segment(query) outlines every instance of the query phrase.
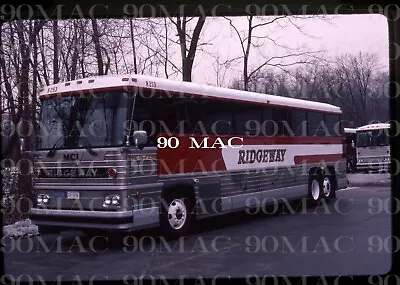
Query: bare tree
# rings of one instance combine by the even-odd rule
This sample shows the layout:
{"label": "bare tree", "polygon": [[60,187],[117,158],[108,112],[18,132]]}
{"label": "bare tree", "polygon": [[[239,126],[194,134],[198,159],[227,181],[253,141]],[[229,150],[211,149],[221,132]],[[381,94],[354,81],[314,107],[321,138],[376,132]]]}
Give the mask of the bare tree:
{"label": "bare tree", "polygon": [[104,66],[103,59],[101,51],[100,38],[100,34],[98,28],[97,20],[93,18],[91,21],[92,25],[93,32],[92,36],[95,49],[96,53],[97,64],[98,68],[98,75],[104,75]]}
{"label": "bare tree", "polygon": [[192,81],[192,71],[195,57],[198,46],[200,35],[205,22],[206,18],[202,16],[198,18],[196,25],[191,36],[188,33],[187,24],[194,18],[188,19],[184,16],[182,17],[178,16],[176,20],[177,21],[171,20],[176,27],[178,34],[181,53],[182,67],[182,81]]}
{"label": "bare tree", "polygon": [[340,77],[342,86],[347,96],[343,99],[349,103],[346,107],[352,109],[353,119],[356,124],[364,124],[368,122],[368,112],[372,111],[371,100],[370,102],[371,94],[371,89],[373,82],[373,76],[374,70],[376,70],[378,66],[377,61],[377,56],[374,54],[364,53],[360,53],[356,56],[348,54],[343,55],[337,58],[337,72]]}
{"label": "bare tree", "polygon": [[225,85],[226,81],[226,76],[228,71],[230,67],[230,63],[222,60],[220,54],[219,54],[214,57],[215,59],[213,62],[213,67],[216,77],[216,85],[219,87],[221,87]]}
{"label": "bare tree", "polygon": [[53,82],[54,84],[58,83],[60,79],[59,76],[59,51],[60,45],[59,40],[60,42],[59,35],[58,24],[58,20],[54,20],[53,23],[53,33],[54,43],[53,41],[54,47],[53,66]]}
{"label": "bare tree", "polygon": [[[301,27],[296,24],[290,17],[298,18],[299,17],[293,16],[289,17],[285,15],[272,17],[258,17],[250,15],[251,16],[247,16],[247,29],[241,32],[235,25],[232,18],[223,17],[228,21],[232,31],[238,39],[240,44],[242,55],[227,61],[232,62],[239,60],[243,60],[243,74],[244,90],[249,90],[249,83],[253,77],[261,70],[266,67],[278,68],[286,72],[288,72],[286,68],[294,65],[310,63],[310,61],[306,57],[315,56],[314,54],[319,53],[319,51],[303,51],[297,48],[290,48],[289,46],[278,43],[279,42],[266,32],[260,34],[256,34],[256,30],[261,30],[268,31],[265,27],[270,26],[282,21],[287,21],[292,25],[302,32]],[[268,56],[263,54],[260,49],[262,47],[266,44],[267,41],[287,52],[285,55]],[[260,64],[250,70],[249,63],[251,53],[255,48],[259,54],[258,58],[261,59]],[[288,62],[284,60],[291,60]]]}

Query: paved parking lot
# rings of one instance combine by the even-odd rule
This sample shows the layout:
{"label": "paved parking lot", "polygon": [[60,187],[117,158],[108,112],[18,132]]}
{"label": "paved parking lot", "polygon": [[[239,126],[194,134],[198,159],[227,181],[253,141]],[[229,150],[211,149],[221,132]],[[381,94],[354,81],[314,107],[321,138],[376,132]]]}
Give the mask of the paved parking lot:
{"label": "paved parking lot", "polygon": [[47,280],[75,280],[77,275],[82,280],[120,279],[133,280],[142,276],[164,276],[170,278],[177,278],[181,276],[212,278],[218,276],[242,277],[251,275],[262,276],[270,274],[279,275],[330,275],[383,274],[390,270],[391,262],[390,250],[391,222],[389,211],[390,186],[366,186],[352,186],[337,193],[337,199],[328,204],[322,204],[316,208],[301,208],[299,204],[287,205],[284,211],[271,207],[260,209],[258,214],[238,213],[199,222],[194,232],[188,237],[170,242],[157,238],[157,230],[114,236],[99,236],[89,237],[80,232],[71,231],[60,234],[14,240],[3,240],[4,247],[5,273],[14,276],[25,274]]}

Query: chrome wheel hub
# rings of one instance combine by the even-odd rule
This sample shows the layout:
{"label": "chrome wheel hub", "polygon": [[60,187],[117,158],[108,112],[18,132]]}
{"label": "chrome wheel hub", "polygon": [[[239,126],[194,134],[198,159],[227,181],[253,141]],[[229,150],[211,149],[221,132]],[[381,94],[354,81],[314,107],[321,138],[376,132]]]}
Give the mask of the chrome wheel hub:
{"label": "chrome wheel hub", "polygon": [[331,191],[331,183],[329,178],[327,177],[325,177],[323,181],[323,188],[324,196],[327,197],[330,195]]}
{"label": "chrome wheel hub", "polygon": [[179,199],[174,199],[170,204],[168,208],[168,221],[172,228],[177,230],[183,227],[186,221],[187,217],[187,210],[185,205],[183,201]]}

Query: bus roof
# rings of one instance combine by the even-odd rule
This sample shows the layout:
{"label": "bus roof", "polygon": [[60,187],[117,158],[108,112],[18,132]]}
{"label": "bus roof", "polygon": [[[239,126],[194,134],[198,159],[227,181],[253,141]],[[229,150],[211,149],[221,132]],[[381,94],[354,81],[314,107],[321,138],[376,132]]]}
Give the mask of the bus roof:
{"label": "bus roof", "polygon": [[375,130],[384,129],[388,129],[390,128],[390,124],[388,123],[377,123],[375,124],[371,124],[362,126],[358,128],[357,127],[357,131]]}
{"label": "bus roof", "polygon": [[135,75],[126,74],[124,75],[112,75],[98,76],[50,85],[41,89],[40,95],[40,99],[51,97],[62,94],[78,93],[114,90],[135,86],[150,89],[161,90],[165,90],[182,94],[206,96],[231,100],[244,101],[289,107],[327,112],[340,114],[341,110],[339,107],[325,103],[316,102],[312,101],[259,93],[212,86],[190,82],[186,82],[141,75]]}
{"label": "bus roof", "polygon": [[357,128],[344,128],[344,132],[347,133],[356,133]]}

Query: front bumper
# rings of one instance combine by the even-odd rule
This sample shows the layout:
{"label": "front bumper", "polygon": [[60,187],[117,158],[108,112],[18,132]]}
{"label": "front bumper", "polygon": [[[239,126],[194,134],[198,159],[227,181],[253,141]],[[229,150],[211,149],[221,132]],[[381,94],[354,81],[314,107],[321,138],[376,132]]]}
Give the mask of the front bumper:
{"label": "front bumper", "polygon": [[390,168],[390,163],[388,162],[382,162],[380,163],[358,163],[356,166],[358,171],[359,170],[389,170]]}
{"label": "front bumper", "polygon": [[159,215],[158,208],[155,207],[146,209],[120,212],[102,211],[63,210],[32,208],[30,214],[30,218],[33,224],[40,226],[52,226],[65,229],[90,229],[113,230],[128,230],[139,229],[153,226],[159,224]]}

